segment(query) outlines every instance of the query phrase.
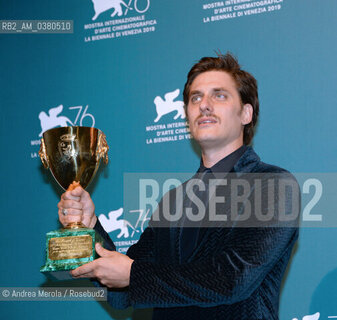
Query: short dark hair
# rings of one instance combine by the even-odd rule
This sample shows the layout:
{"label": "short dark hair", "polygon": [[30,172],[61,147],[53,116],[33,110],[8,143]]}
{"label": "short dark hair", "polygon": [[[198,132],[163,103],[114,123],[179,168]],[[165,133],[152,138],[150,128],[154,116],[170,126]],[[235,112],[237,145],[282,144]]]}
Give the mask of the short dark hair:
{"label": "short dark hair", "polygon": [[236,85],[242,104],[251,104],[253,108],[253,112],[252,121],[244,127],[243,141],[246,145],[250,144],[254,135],[254,129],[258,119],[259,111],[258,88],[256,79],[251,74],[246,71],[242,70],[236,58],[232,54],[227,52],[225,55],[218,53],[218,57],[203,57],[192,67],[188,74],[186,83],[184,89],[183,96],[185,108],[187,108],[191,86],[196,77],[202,73],[209,71],[224,71],[231,75],[236,84]]}

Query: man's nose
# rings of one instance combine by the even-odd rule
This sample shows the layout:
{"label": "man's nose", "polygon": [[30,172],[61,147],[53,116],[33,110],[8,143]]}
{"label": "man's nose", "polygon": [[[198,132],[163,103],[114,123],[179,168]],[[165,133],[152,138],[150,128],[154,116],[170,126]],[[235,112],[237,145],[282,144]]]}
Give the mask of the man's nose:
{"label": "man's nose", "polygon": [[202,113],[209,113],[213,112],[213,105],[211,99],[210,99],[206,96],[205,95],[200,103],[200,107],[199,105],[200,111]]}

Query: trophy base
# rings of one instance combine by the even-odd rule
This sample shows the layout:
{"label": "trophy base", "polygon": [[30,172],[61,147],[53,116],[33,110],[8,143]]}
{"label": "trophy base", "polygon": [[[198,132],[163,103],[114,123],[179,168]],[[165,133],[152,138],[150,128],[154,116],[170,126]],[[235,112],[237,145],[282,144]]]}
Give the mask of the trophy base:
{"label": "trophy base", "polygon": [[41,267],[40,271],[54,280],[68,280],[73,279],[68,271],[75,269],[84,264],[92,261],[98,257],[95,248],[95,243],[99,243],[103,244],[103,239],[95,230],[87,228],[79,228],[77,229],[63,229],[51,231],[46,234],[46,264]]}

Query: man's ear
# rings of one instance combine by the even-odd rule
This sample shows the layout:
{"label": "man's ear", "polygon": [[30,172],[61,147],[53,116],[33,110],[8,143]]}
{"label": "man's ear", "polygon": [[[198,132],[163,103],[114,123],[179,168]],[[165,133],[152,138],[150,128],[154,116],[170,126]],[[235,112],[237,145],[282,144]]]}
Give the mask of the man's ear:
{"label": "man's ear", "polygon": [[241,116],[242,125],[244,125],[248,124],[252,121],[253,113],[253,108],[251,104],[245,104],[242,109]]}

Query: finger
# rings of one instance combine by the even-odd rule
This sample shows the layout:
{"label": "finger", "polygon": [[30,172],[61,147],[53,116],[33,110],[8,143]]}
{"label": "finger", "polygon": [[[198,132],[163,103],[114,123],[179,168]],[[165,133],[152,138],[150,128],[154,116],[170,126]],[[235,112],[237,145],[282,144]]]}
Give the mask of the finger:
{"label": "finger", "polygon": [[[63,225],[68,224],[74,222],[81,222],[83,217],[83,212],[82,210],[74,209],[66,209],[60,208],[58,214],[59,212],[59,218],[61,222]],[[64,214],[64,210],[66,210],[66,215]]]}
{"label": "finger", "polygon": [[94,261],[83,265],[75,269],[70,272],[73,277],[95,277],[94,273],[96,264],[96,261]]}
{"label": "finger", "polygon": [[113,255],[114,253],[114,251],[111,251],[104,248],[102,246],[100,243],[96,243],[95,247],[97,254],[101,257],[109,257]]}
{"label": "finger", "polygon": [[79,201],[81,200],[80,196],[71,194],[74,192],[72,191],[67,191],[61,195],[61,199],[64,200],[72,200]]}
{"label": "finger", "polygon": [[83,204],[80,202],[73,200],[61,200],[58,205],[59,209],[75,209],[82,210],[83,208]]}
{"label": "finger", "polygon": [[74,197],[81,197],[85,196],[86,192],[87,193],[81,186],[77,186],[76,188],[70,191],[71,195]]}
{"label": "finger", "polygon": [[60,209],[59,212],[59,220],[64,227],[66,227],[68,223],[66,220],[66,218],[61,211]]}
{"label": "finger", "polygon": [[84,212],[80,209],[68,208],[59,208],[59,213],[60,213],[65,216],[67,217],[71,216],[82,217],[83,213]]}
{"label": "finger", "polygon": [[84,273],[80,273],[82,274],[75,276],[77,275],[73,275],[73,271],[70,271],[71,276],[76,279],[83,278],[95,278],[94,273],[95,272]]}

